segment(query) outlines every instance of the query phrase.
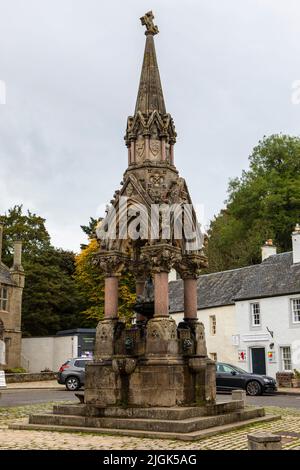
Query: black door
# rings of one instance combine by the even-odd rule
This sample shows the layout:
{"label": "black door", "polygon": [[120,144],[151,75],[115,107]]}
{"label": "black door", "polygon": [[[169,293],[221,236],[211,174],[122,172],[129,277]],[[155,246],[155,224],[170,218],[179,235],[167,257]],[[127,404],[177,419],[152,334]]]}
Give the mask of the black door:
{"label": "black door", "polygon": [[266,373],[265,351],[265,348],[252,348],[252,372],[258,374],[265,375]]}

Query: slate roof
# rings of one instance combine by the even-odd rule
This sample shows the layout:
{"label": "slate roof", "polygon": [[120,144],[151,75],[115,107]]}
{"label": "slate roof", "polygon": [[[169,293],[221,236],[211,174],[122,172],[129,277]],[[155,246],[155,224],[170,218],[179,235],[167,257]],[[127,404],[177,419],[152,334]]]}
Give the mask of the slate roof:
{"label": "slate roof", "polygon": [[0,260],[0,283],[2,284],[11,285],[15,285],[14,281],[12,279],[11,274],[9,268],[7,268]]}
{"label": "slate roof", "polygon": [[[300,263],[293,265],[293,259],[292,252],[289,252],[271,256],[260,264],[232,270],[200,276],[198,280],[198,310],[209,308],[229,305],[233,305],[235,301],[300,293]],[[170,305],[170,313],[183,312],[183,280],[178,280],[169,283]]]}

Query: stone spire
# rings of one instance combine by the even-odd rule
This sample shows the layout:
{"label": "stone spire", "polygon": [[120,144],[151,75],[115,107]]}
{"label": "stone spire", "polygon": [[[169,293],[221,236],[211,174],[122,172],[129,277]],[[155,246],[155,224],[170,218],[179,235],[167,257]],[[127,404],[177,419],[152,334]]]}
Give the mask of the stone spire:
{"label": "stone spire", "polygon": [[126,144],[129,150],[129,166],[136,164],[143,164],[146,162],[162,162],[174,166],[173,157],[173,146],[176,141],[176,133],[172,117],[166,111],[156,54],[154,41],[154,37],[158,32],[158,28],[153,22],[154,17],[151,11],[140,18],[142,25],[146,26],[146,42],[138,93],[134,115],[128,118],[125,138]]}
{"label": "stone spire", "polygon": [[166,110],[164,100],[159,71],[157,61],[154,40],[154,35],[158,33],[157,26],[153,26],[153,21],[149,22],[149,17],[153,19],[152,12],[148,12],[141,20],[142,24],[146,26],[146,42],[143,63],[135,111],[135,116],[139,111],[143,114],[149,116],[152,112],[156,110],[163,115],[166,114]]}

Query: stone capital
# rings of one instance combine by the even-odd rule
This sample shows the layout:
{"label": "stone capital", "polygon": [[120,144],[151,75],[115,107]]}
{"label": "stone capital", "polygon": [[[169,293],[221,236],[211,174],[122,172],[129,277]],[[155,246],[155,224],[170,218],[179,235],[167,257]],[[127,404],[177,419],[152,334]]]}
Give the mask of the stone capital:
{"label": "stone capital", "polygon": [[177,248],[164,243],[161,243],[153,245],[144,247],[141,251],[141,259],[147,263],[150,267],[151,273],[169,272],[176,263],[179,262],[181,255],[181,251]]}
{"label": "stone capital", "polygon": [[190,253],[192,254],[187,254],[183,256],[175,266],[176,269],[179,273],[182,279],[196,279],[200,276],[201,269],[207,267],[207,258],[203,254],[195,253]]}
{"label": "stone capital", "polygon": [[115,250],[110,251],[100,251],[95,257],[95,264],[97,264],[105,277],[116,277],[120,276],[122,272],[128,263],[130,258],[122,252]]}

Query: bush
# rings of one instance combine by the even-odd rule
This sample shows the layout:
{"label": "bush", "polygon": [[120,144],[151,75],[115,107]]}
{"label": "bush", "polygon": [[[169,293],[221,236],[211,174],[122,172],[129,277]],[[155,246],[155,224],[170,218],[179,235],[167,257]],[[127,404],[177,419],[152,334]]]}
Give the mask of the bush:
{"label": "bush", "polygon": [[18,368],[17,366],[16,368],[6,369],[5,372],[8,373],[25,373],[27,372],[26,369],[25,369],[21,367]]}
{"label": "bush", "polygon": [[295,378],[300,379],[300,371],[299,371],[296,369],[294,369],[294,374]]}

